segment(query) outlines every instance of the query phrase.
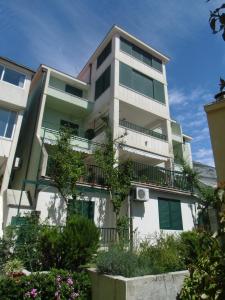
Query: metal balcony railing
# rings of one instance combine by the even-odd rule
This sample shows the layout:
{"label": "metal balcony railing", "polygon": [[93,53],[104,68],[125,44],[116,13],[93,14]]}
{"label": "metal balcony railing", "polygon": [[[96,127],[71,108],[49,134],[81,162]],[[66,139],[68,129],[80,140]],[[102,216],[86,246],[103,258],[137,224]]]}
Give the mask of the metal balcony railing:
{"label": "metal balcony railing", "polygon": [[173,171],[159,167],[133,162],[132,165],[132,177],[133,181],[150,184],[153,184],[164,187],[172,188],[184,191],[192,191],[192,187],[191,183],[188,179],[182,172],[174,171]]}
{"label": "metal balcony railing", "polygon": [[143,133],[150,136],[166,141],[167,141],[167,136],[163,134],[161,134],[150,129],[145,128],[135,124],[129,122],[125,120],[119,120],[119,125],[132,130]]}

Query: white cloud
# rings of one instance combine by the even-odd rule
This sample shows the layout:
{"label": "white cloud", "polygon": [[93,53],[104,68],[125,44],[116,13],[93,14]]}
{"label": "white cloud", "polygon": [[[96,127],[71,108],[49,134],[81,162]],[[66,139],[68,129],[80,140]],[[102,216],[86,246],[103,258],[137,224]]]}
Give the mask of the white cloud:
{"label": "white cloud", "polygon": [[[210,98],[211,100],[212,95],[202,87],[195,87],[195,88],[188,92],[186,92],[182,89],[178,88],[174,88],[170,90],[169,91],[169,101],[170,105],[175,105],[179,104],[186,105],[192,102],[203,103],[201,102],[209,101]],[[201,108],[198,109],[198,115],[203,114],[203,108],[201,103]]]}
{"label": "white cloud", "polygon": [[214,162],[212,150],[208,148],[201,148],[199,149],[193,153],[193,156],[194,160],[201,162],[201,163],[209,165],[214,166]]}

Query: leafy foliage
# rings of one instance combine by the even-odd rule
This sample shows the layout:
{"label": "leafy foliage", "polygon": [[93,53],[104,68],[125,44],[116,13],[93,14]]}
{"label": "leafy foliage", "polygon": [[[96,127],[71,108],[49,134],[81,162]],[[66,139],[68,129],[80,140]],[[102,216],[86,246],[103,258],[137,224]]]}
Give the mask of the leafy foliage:
{"label": "leafy foliage", "polygon": [[116,148],[119,144],[119,139],[121,143],[122,136],[115,140],[113,138],[113,134],[107,119],[104,120],[106,127],[105,128],[106,140],[102,147],[95,150],[95,159],[98,165],[103,171],[105,175],[105,183],[108,188],[116,217],[117,220],[118,218],[122,204],[128,194],[130,190],[131,184],[131,162],[127,161],[120,165],[116,155]]}
{"label": "leafy foliage", "polygon": [[210,19],[209,17],[210,26],[212,30],[213,33],[215,34],[219,32],[222,32],[222,37],[224,40],[225,42],[225,3],[219,7],[214,10],[215,11],[210,11]]}
{"label": "leafy foliage", "polygon": [[50,300],[54,299],[61,300],[75,299],[80,300],[86,300],[90,299],[90,284],[88,275],[84,272],[75,273],[71,273],[67,271],[59,270],[54,269],[47,273],[40,273],[32,274],[29,276],[22,276],[18,278],[14,279],[10,277],[4,277],[0,279],[0,299],[3,300],[31,299],[35,298],[37,300]]}
{"label": "leafy foliage", "polygon": [[197,260],[192,263],[189,267],[190,274],[190,278],[186,279],[182,290],[179,296],[180,299],[216,299],[221,300],[225,298],[225,283],[224,279],[225,269],[225,209],[224,211],[225,203],[225,189],[219,188],[215,192],[215,201],[213,204],[217,211],[219,223],[217,224],[219,225],[218,232],[211,236],[209,232],[202,233],[201,245],[201,249],[198,255]]}
{"label": "leafy foliage", "polygon": [[5,274],[9,274],[15,272],[21,272],[23,268],[23,264],[21,260],[14,258],[16,259],[10,260],[8,260],[5,265],[4,268],[4,272]]}
{"label": "leafy foliage", "polygon": [[99,237],[99,231],[93,222],[82,216],[74,215],[68,221],[65,227],[62,227],[42,225],[28,221],[27,225],[16,227],[10,227],[11,237],[10,245],[12,251],[8,259],[12,259],[16,258],[22,261],[25,268],[31,271],[40,271],[42,270],[47,271],[53,268],[62,268],[73,271],[78,269],[82,265],[88,263],[96,252],[98,247]]}
{"label": "leafy foliage", "polygon": [[72,139],[71,130],[69,128],[63,129],[59,132],[59,136],[56,143],[52,148],[51,159],[51,164],[50,175],[61,195],[68,205],[68,199],[75,196],[77,191],[76,186],[77,182],[85,172],[84,159],[84,153],[74,151],[74,150],[71,144],[71,137]]}

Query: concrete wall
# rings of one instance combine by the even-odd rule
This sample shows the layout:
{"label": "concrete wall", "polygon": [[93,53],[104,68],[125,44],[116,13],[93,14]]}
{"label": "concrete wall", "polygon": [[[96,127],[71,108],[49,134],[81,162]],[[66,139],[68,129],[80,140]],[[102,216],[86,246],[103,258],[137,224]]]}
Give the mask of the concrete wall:
{"label": "concrete wall", "polygon": [[89,274],[91,279],[92,287],[92,300],[159,300],[176,300],[177,295],[180,291],[182,287],[184,279],[189,275],[188,271],[181,271],[158,275],[150,275],[139,277],[130,278],[126,278],[121,276],[117,276],[103,275],[97,273],[95,269],[90,269]]}
{"label": "concrete wall", "polygon": [[[184,231],[192,230],[194,228],[195,208],[194,199],[190,196],[185,196],[177,194],[167,193],[169,192],[155,191],[150,189],[149,196],[150,194],[150,199],[144,202],[142,201],[133,201],[133,227],[136,233],[137,244],[140,240],[151,237],[150,235],[160,232],[159,217],[158,202],[158,198],[163,198],[175,200],[180,200],[181,204],[181,208],[183,227]],[[178,233],[182,231],[170,230],[163,230],[163,232],[168,233]]]}
{"label": "concrete wall", "polygon": [[205,106],[205,110],[207,114],[208,123],[210,134],[215,164],[217,175],[217,179],[219,183],[221,183],[225,184],[225,141],[224,137],[225,119],[225,94],[219,98],[220,101],[216,101],[209,105]]}

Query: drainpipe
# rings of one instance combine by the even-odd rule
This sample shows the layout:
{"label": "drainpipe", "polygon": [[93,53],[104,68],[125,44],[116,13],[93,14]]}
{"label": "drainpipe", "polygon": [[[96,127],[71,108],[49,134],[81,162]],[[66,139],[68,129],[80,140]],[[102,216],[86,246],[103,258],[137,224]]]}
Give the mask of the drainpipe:
{"label": "drainpipe", "polygon": [[130,240],[130,250],[133,251],[133,200],[131,194],[132,196],[132,189],[128,195],[128,210],[129,218]]}

